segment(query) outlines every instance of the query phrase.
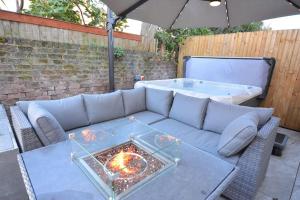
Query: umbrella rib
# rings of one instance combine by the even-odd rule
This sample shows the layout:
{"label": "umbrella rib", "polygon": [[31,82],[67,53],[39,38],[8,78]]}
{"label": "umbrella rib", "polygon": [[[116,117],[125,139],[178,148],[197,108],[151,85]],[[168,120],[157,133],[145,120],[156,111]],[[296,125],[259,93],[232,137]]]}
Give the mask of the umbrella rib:
{"label": "umbrella rib", "polygon": [[228,6],[228,2],[229,1],[225,0],[225,5],[227,18],[228,25],[227,23],[228,29],[230,26],[230,22],[229,13]]}
{"label": "umbrella rib", "polygon": [[286,0],[287,2],[298,9],[300,9],[300,6],[290,0]]}
{"label": "umbrella rib", "polygon": [[122,12],[118,15],[119,17],[119,18],[123,19],[130,13],[134,10],[142,5],[148,1],[149,0],[141,0],[137,2]]}
{"label": "umbrella rib", "polygon": [[173,21],[170,27],[171,30],[173,26],[179,17],[186,6],[190,0],[187,0],[185,3],[176,17]]}

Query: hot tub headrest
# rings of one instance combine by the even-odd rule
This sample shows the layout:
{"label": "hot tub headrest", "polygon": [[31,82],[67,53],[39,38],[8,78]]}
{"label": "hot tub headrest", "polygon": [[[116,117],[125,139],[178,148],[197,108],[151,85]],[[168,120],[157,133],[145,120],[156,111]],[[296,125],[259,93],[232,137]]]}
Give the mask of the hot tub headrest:
{"label": "hot tub headrest", "polygon": [[262,88],[263,92],[258,98],[263,99],[266,97],[272,74],[275,64],[275,58],[256,58],[218,57],[194,57],[188,56],[184,58],[184,78],[190,78],[211,81],[231,83],[249,85],[260,87]]}

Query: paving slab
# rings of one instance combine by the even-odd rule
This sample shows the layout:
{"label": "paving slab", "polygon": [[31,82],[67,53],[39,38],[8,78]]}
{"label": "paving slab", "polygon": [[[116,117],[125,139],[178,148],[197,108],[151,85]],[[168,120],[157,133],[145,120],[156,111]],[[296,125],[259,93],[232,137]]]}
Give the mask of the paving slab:
{"label": "paving slab", "polygon": [[287,145],[281,157],[271,156],[270,162],[265,179],[262,184],[256,197],[256,200],[274,199],[283,200],[290,200],[292,195],[294,199],[300,200],[300,180],[297,185],[295,182],[297,175],[300,159],[300,133],[298,132],[282,128],[278,128],[278,132],[286,135],[289,137]]}

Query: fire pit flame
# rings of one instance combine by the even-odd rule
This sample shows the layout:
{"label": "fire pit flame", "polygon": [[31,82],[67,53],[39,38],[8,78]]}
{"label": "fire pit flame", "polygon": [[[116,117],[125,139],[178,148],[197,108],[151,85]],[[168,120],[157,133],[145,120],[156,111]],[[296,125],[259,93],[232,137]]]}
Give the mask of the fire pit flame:
{"label": "fire pit flame", "polygon": [[141,174],[146,170],[147,166],[147,162],[141,155],[128,151],[130,152],[124,152],[122,149],[121,152],[112,157],[113,158],[108,159],[105,165],[108,170],[113,173],[118,173],[120,179],[124,178],[129,179],[127,178],[132,178]]}
{"label": "fire pit flame", "polygon": [[[165,158],[160,160],[161,156],[157,157],[149,151],[149,152],[145,150],[143,146],[139,146],[132,141],[129,141],[105,150],[94,154],[94,157],[88,157],[84,159],[84,160],[90,168],[90,169],[94,171],[107,186],[112,187],[114,194],[121,197],[125,191],[129,191],[127,192],[133,191],[135,187],[139,187],[138,184],[148,180],[157,175],[170,164]],[[100,168],[98,162],[101,162]],[[97,162],[93,159],[96,158]]]}

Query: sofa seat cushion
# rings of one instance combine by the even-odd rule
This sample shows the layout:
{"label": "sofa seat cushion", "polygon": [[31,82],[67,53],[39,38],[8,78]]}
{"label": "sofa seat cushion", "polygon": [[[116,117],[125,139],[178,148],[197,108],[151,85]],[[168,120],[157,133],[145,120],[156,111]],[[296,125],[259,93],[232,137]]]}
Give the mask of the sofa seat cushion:
{"label": "sofa seat cushion", "polygon": [[262,127],[271,117],[273,112],[273,108],[259,108],[243,106],[222,103],[211,100],[210,101],[208,105],[203,127],[204,130],[212,131],[218,133],[222,133],[227,125],[234,120],[239,117],[249,112],[255,112],[258,114],[259,120],[258,124],[258,128]]}
{"label": "sofa seat cushion", "polygon": [[205,114],[207,106],[209,100],[208,98],[202,99],[184,95],[179,93],[176,93],[171,110],[169,116],[171,118],[187,124],[199,129],[203,128],[202,127]]}
{"label": "sofa seat cushion", "polygon": [[218,146],[218,152],[222,155],[226,156],[230,156],[235,154],[242,150],[244,148],[249,144],[250,144],[257,134],[258,116],[256,112],[249,112],[251,113],[246,113],[246,114],[239,117],[233,121],[226,127],[221,135],[221,137]]}
{"label": "sofa seat cushion", "polygon": [[146,106],[147,110],[163,115],[166,117],[170,116],[169,115],[169,113],[173,99],[173,91],[160,90],[158,89],[146,88]]}
{"label": "sofa seat cushion", "polygon": [[144,87],[140,87],[142,88],[138,88],[129,90],[123,90],[122,93],[124,105],[125,115],[127,116],[138,112],[145,111],[146,109],[146,92]]}
{"label": "sofa seat cushion", "polygon": [[[120,118],[112,120],[103,122],[83,127],[68,131],[67,134],[75,133],[77,136],[82,137],[83,135],[87,130],[92,133],[96,135],[97,142],[102,145],[114,145],[119,144],[122,142],[126,142],[132,136],[139,135],[148,132],[149,128],[149,127],[142,124],[129,119],[130,118]],[[134,123],[134,125],[131,124]]]}
{"label": "sofa seat cushion", "polygon": [[62,99],[56,100],[48,100],[26,101],[20,101],[16,103],[27,116],[28,111],[28,107],[31,102],[35,102],[41,106],[53,115],[60,124],[65,131],[80,127],[89,125],[89,121],[87,115],[82,97],[81,95],[77,95],[77,96],[70,97]]}
{"label": "sofa seat cushion", "polygon": [[41,106],[36,103],[32,102],[29,106],[28,111],[28,117],[40,140],[44,146],[45,146],[63,141],[67,139],[66,134],[62,127],[61,126],[57,121],[53,115]]}
{"label": "sofa seat cushion", "polygon": [[236,164],[239,158],[239,155],[232,156],[228,157],[222,156],[222,155],[218,153],[217,149],[220,137],[220,134],[208,131],[200,130],[193,127],[172,119],[167,119],[160,121],[151,125],[154,128],[167,134],[169,134],[173,136],[190,145],[212,154],[215,156],[234,164]]}
{"label": "sofa seat cushion", "polygon": [[120,118],[125,116],[124,111],[123,101],[121,91],[117,91],[115,92],[103,94],[84,94],[83,96],[90,124],[94,124],[119,118]]}
{"label": "sofa seat cushion", "polygon": [[[119,140],[126,141],[130,135],[129,136],[129,132],[124,132],[123,130],[121,134],[118,130],[118,132],[112,131],[117,127],[121,127],[125,126],[130,122],[125,119],[127,118],[118,118],[120,119],[116,119],[99,123],[93,124],[88,126],[75,129],[68,131],[67,134],[75,133],[77,137],[82,137],[83,135],[83,131],[89,130],[92,133],[96,135],[96,138],[98,142],[104,145],[105,143],[116,142],[116,140]],[[113,132],[115,133],[112,135]]]}
{"label": "sofa seat cushion", "polygon": [[149,111],[142,111],[144,112],[140,112],[130,115],[132,116],[137,120],[138,120],[146,124],[151,124],[159,121],[165,119],[165,116],[161,115],[160,114]]}
{"label": "sofa seat cushion", "polygon": [[168,118],[155,123],[151,124],[151,128],[152,127],[166,134],[169,134],[180,139],[182,139],[179,137],[183,137],[187,134],[192,131],[194,131],[199,130],[193,127],[173,119]]}
{"label": "sofa seat cushion", "polygon": [[182,135],[179,139],[183,140],[182,141],[202,150],[212,154],[217,157],[233,164],[237,164],[238,161],[240,156],[241,155],[237,154],[233,156],[228,157],[224,156],[219,153],[218,152],[218,146],[221,135],[213,132],[202,130],[197,130],[188,133],[183,136]]}
{"label": "sofa seat cushion", "polygon": [[115,127],[123,126],[127,124],[129,122],[125,120],[128,118],[118,118],[113,120],[107,121],[100,123],[98,123],[91,125],[67,131],[67,134],[74,133],[79,133],[86,129],[92,129],[96,131],[100,131],[109,130]]}

